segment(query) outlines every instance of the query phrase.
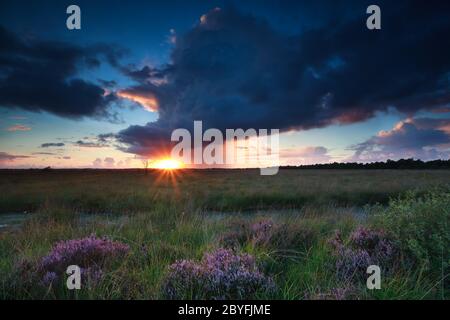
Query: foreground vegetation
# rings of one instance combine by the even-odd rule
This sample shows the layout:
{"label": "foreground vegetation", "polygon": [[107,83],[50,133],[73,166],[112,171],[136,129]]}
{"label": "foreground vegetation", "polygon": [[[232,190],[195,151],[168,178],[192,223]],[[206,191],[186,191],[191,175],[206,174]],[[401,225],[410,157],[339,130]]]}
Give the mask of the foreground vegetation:
{"label": "foreground vegetation", "polygon": [[[118,172],[108,171],[0,172],[0,212],[29,211],[33,212],[20,229],[0,231],[0,298],[38,299],[85,298],[115,299],[212,298],[339,299],[448,299],[450,295],[450,192],[447,185],[450,175],[449,171],[331,171],[287,170],[274,177],[260,177],[257,171],[185,171],[174,174],[155,172],[130,171]],[[81,291],[70,291],[65,288],[65,282],[54,279],[61,278],[65,264],[76,262],[87,270]],[[367,290],[365,269],[367,264],[379,264],[382,270],[381,290]]]}

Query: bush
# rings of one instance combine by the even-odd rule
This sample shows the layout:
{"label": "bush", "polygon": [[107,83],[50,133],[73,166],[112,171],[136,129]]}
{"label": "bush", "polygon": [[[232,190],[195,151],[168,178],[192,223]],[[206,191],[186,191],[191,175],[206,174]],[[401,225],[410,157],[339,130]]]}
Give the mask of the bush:
{"label": "bush", "polygon": [[372,230],[361,226],[354,230],[350,235],[347,241],[343,240],[340,233],[336,232],[335,237],[329,242],[334,248],[334,253],[336,257],[336,270],[338,278],[345,281],[351,281],[365,278],[367,267],[371,265],[377,265],[387,273],[393,270],[398,251],[395,246],[393,241],[389,239],[384,231],[376,230]]}
{"label": "bush", "polygon": [[218,240],[220,244],[226,248],[231,248],[233,249],[244,246],[252,237],[251,227],[247,221],[240,220],[236,221],[233,221],[229,227],[229,230],[221,235]]}
{"label": "bush", "polygon": [[164,282],[163,289],[164,298],[171,299],[255,299],[259,294],[271,292],[274,288],[274,284],[271,278],[267,277],[259,271],[254,259],[251,255],[245,254],[235,254],[231,250],[223,249],[219,249],[214,252],[209,254],[205,254],[203,258],[199,263],[189,260],[183,260],[177,261],[169,267],[169,272]]}
{"label": "bush", "polygon": [[39,277],[41,284],[47,286],[57,283],[62,280],[68,266],[73,265],[80,266],[82,281],[88,281],[94,283],[100,280],[103,274],[103,271],[109,264],[122,258],[128,253],[129,247],[125,244],[105,238],[99,238],[92,235],[86,238],[63,241],[56,243],[50,253],[41,259],[35,269],[35,273]]}
{"label": "bush", "polygon": [[450,258],[450,192],[446,191],[435,191],[420,197],[412,191],[403,197],[391,200],[389,206],[385,209],[381,209],[379,213],[376,217],[376,223],[383,226],[386,230],[396,237],[398,244],[403,252],[416,266],[436,275],[449,274]]}
{"label": "bush", "polygon": [[254,245],[259,246],[270,246],[273,235],[277,232],[278,226],[270,219],[265,219],[250,225],[250,240]]}

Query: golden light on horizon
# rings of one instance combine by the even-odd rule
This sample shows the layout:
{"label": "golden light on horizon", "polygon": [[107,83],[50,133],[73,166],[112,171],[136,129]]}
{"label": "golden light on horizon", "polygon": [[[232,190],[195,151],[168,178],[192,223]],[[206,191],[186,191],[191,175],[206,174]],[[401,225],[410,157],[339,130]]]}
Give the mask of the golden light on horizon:
{"label": "golden light on horizon", "polygon": [[179,169],[183,167],[183,163],[179,161],[169,158],[165,158],[163,159],[157,160],[151,164],[151,167],[156,169],[167,170],[174,170]]}

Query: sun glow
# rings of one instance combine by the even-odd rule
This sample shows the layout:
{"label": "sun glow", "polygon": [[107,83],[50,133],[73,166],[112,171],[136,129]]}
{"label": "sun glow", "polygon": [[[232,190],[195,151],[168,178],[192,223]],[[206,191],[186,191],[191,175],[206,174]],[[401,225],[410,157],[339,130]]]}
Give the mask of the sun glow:
{"label": "sun glow", "polygon": [[117,93],[119,97],[134,101],[142,105],[147,111],[154,112],[158,111],[159,106],[157,100],[154,96],[150,94],[144,95],[140,95],[122,90]]}
{"label": "sun glow", "polygon": [[152,163],[151,167],[157,169],[168,170],[172,170],[179,169],[183,167],[183,164],[179,161],[173,159],[167,158],[165,159],[158,160],[153,163]]}

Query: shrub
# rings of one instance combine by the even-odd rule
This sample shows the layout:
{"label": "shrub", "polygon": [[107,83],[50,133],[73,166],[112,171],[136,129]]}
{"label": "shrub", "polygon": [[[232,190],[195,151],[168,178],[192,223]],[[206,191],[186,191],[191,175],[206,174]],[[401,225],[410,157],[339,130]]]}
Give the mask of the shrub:
{"label": "shrub", "polygon": [[219,249],[211,253],[205,254],[199,263],[189,260],[183,260],[177,261],[169,267],[169,272],[164,282],[163,289],[163,294],[165,298],[172,299],[254,299],[260,294],[270,292],[274,289],[274,284],[271,278],[265,276],[258,268],[253,257],[247,254],[235,254],[231,250],[223,249]]}
{"label": "shrub", "polygon": [[247,221],[240,220],[236,221],[233,221],[230,226],[228,231],[222,234],[219,239],[219,243],[226,248],[236,248],[244,245],[250,240],[251,236],[251,227]]}
{"label": "shrub", "polygon": [[338,278],[345,281],[351,281],[355,279],[363,279],[366,275],[367,267],[371,265],[377,265],[387,273],[393,270],[398,251],[395,246],[393,241],[388,237],[384,231],[377,230],[373,230],[360,226],[350,234],[347,241],[343,240],[341,234],[337,232],[330,242],[334,249],[334,253],[336,257],[336,270]]}
{"label": "shrub", "polygon": [[401,249],[412,262],[417,266],[431,273],[439,276],[442,272],[447,275],[450,271],[450,192],[446,191],[435,191],[418,198],[417,193],[411,192],[400,198],[391,200],[387,208],[381,209],[376,219],[376,223],[383,226],[387,231],[396,236],[397,242]]}
{"label": "shrub", "polygon": [[82,280],[88,281],[94,283],[100,280],[103,274],[103,269],[113,262],[122,258],[128,253],[129,249],[127,245],[120,242],[113,241],[107,238],[100,238],[93,235],[85,238],[62,241],[55,244],[53,248],[48,255],[44,256],[39,262],[36,268],[36,273],[41,280],[42,284],[47,286],[62,280],[68,266],[72,265],[76,265],[80,267]]}
{"label": "shrub", "polygon": [[270,245],[273,236],[276,231],[277,227],[271,219],[266,219],[255,223],[251,225],[250,230],[250,238],[254,245],[261,246]]}
{"label": "shrub", "polygon": [[384,231],[380,230],[372,230],[365,227],[359,226],[355,231],[351,233],[350,238],[350,246],[354,248],[354,249],[366,251],[371,258],[375,262],[374,264],[386,265],[386,267],[392,262],[397,252],[396,251],[395,246],[392,240],[388,237]]}

